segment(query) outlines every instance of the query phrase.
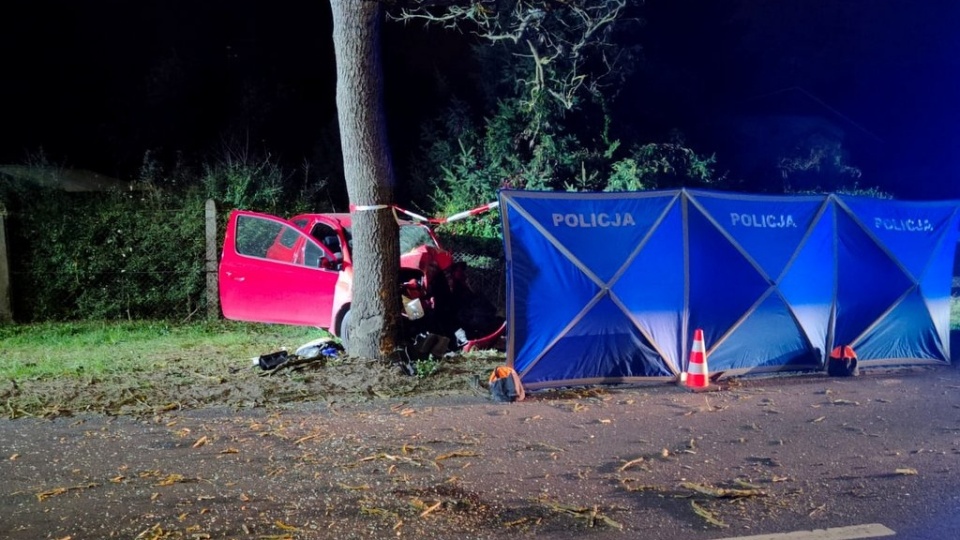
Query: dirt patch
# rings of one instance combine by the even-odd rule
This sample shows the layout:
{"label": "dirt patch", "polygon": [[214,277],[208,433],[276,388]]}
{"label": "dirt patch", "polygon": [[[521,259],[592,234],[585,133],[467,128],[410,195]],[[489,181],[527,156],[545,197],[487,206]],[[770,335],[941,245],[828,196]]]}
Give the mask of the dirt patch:
{"label": "dirt patch", "polygon": [[239,408],[288,405],[313,401],[365,401],[374,399],[409,396],[480,395],[487,391],[480,383],[493,368],[506,360],[500,353],[476,353],[439,359],[419,376],[410,374],[396,364],[346,357],[322,358],[266,371],[254,366],[249,359],[225,359],[216,357],[216,352],[197,350],[188,355],[157,358],[149,370],[86,377],[82,372],[69,377],[0,381],[0,414],[8,418],[35,417],[49,418],[80,413],[98,413],[112,415],[141,415],[215,405]]}

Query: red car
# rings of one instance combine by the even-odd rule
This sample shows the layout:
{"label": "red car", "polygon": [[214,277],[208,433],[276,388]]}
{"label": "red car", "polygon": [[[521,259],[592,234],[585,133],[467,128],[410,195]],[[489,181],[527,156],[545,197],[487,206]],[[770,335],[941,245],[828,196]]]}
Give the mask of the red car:
{"label": "red car", "polygon": [[[257,322],[312,326],[327,329],[346,342],[353,280],[351,218],[349,214],[302,214],[287,220],[274,216],[247,211],[236,210],[230,213],[219,270],[220,303],[224,316],[229,319]],[[426,331],[446,335],[456,328],[435,328],[456,319],[456,306],[442,304],[445,298],[451,298],[444,271],[453,264],[452,256],[442,249],[430,227],[414,222],[401,222],[399,227],[401,259],[398,281],[398,309],[405,307],[406,333]],[[462,348],[467,350],[488,344],[491,340],[472,340]],[[437,317],[428,317],[429,312],[438,310]],[[436,326],[424,328],[425,323]]]}

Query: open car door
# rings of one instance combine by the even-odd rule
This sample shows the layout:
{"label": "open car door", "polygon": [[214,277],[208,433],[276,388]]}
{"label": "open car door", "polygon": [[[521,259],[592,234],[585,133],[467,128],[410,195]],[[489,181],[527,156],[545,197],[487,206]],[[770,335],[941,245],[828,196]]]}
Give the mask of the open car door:
{"label": "open car door", "polygon": [[247,211],[234,210],[230,215],[218,274],[221,308],[225,317],[229,319],[255,322],[287,324],[330,328],[335,288],[339,276],[337,260],[331,252],[289,222],[278,217]]}

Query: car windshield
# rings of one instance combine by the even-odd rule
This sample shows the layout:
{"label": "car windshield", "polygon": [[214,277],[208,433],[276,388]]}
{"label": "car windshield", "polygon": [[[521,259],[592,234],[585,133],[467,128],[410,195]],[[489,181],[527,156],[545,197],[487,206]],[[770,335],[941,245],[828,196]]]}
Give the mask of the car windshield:
{"label": "car windshield", "polygon": [[436,243],[425,226],[413,224],[401,224],[399,229],[400,237],[400,253],[406,253],[413,250],[421,246],[438,247]]}
{"label": "car windshield", "polygon": [[[412,251],[421,246],[427,246],[440,249],[439,247],[425,226],[411,223],[409,224],[401,224],[399,228],[400,254],[403,254]],[[352,231],[350,227],[345,227],[344,231],[349,247],[352,248]]]}

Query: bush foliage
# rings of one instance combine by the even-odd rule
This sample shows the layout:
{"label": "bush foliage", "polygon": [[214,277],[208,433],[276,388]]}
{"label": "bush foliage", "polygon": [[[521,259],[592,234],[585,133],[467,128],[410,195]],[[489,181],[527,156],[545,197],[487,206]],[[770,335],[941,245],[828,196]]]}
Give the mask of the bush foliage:
{"label": "bush foliage", "polygon": [[7,208],[14,317],[21,322],[92,319],[102,320],[169,319],[184,320],[205,314],[205,200],[217,200],[221,233],[226,212],[233,208],[246,208],[269,212],[299,210],[311,204],[298,192],[285,193],[282,170],[268,158],[257,161],[225,160],[206,166],[198,176],[182,166],[167,173],[147,154],[138,180],[129,189],[92,193],[69,193],[54,184],[41,185],[28,179],[9,178],[0,189],[0,202]]}
{"label": "bush foliage", "polygon": [[203,199],[174,200],[155,194],[109,192],[94,195],[66,193],[50,188],[36,189],[26,188],[8,204],[12,210],[10,220],[14,309],[19,320],[109,319],[154,317],[160,305],[184,318],[201,307],[203,280]]}

